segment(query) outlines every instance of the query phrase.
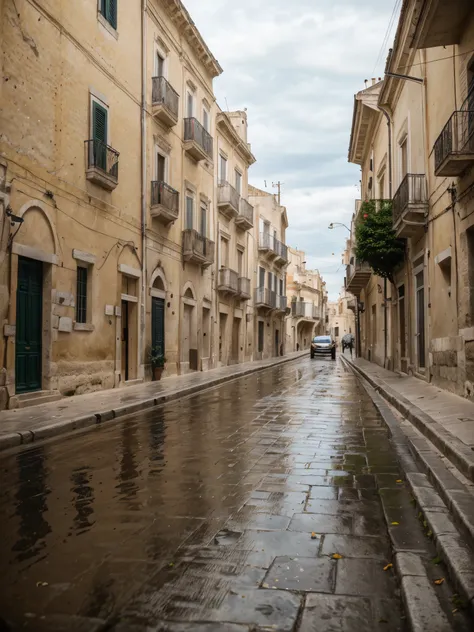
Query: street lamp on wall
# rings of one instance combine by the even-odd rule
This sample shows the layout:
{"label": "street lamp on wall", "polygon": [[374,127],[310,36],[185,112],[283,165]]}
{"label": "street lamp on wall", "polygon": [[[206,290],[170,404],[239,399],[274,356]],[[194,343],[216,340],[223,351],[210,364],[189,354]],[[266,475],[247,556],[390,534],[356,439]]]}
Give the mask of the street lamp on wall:
{"label": "street lamp on wall", "polygon": [[337,227],[343,227],[350,232],[351,232],[350,228],[349,227],[342,223],[336,222],[331,222],[328,227],[328,229],[332,229],[331,230]]}

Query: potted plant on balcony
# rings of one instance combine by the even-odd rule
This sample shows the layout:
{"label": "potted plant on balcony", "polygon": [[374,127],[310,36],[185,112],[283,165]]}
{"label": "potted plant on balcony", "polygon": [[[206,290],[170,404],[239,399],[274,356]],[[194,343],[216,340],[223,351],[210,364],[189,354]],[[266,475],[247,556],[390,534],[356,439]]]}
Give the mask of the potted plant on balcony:
{"label": "potted plant on balcony", "polygon": [[161,346],[152,346],[149,355],[152,368],[154,382],[161,380],[162,374],[165,368],[166,358],[163,353]]}

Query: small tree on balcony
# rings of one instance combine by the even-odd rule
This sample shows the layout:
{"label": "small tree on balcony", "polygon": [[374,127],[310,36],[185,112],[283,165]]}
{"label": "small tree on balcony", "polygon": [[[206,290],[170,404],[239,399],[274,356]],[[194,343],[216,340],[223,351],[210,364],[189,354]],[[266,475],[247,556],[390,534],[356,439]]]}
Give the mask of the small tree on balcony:
{"label": "small tree on balcony", "polygon": [[403,261],[405,250],[404,240],[397,238],[393,229],[392,212],[392,202],[384,200],[380,201],[371,200],[363,202],[361,206],[359,218],[356,225],[356,247],[355,251],[357,259],[368,263],[375,274],[393,282],[393,273],[396,267]]}

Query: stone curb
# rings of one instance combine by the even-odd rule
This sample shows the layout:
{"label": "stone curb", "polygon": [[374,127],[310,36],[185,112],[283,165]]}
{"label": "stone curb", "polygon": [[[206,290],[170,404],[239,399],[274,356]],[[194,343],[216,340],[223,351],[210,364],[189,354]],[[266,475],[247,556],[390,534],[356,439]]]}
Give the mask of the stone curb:
{"label": "stone curb", "polygon": [[433,453],[426,439],[417,437],[409,438],[410,448],[416,460],[420,465],[421,469],[426,473],[430,481],[440,496],[443,502],[453,515],[457,526],[474,551],[474,496],[446,467],[439,456]]}
{"label": "stone curb", "polygon": [[263,366],[251,367],[231,374],[210,379],[195,385],[176,389],[157,397],[149,397],[140,401],[111,409],[107,409],[92,413],[76,418],[64,420],[42,426],[35,430],[21,431],[0,435],[0,452],[9,449],[41,440],[49,439],[79,429],[83,429],[103,423],[141,411],[147,410],[160,405],[206,390],[245,376],[299,360],[310,353],[302,352],[299,356],[288,358],[283,358]]}
{"label": "stone curb", "polygon": [[407,474],[407,479],[418,507],[424,518],[424,522],[432,533],[438,554],[446,565],[448,569],[449,576],[455,587],[474,615],[474,555],[471,549],[460,535],[456,526],[451,519],[448,509],[439,495],[429,481],[428,477],[423,474]]}
{"label": "stone curb", "polygon": [[357,372],[361,375],[391,404],[425,436],[470,480],[474,482],[474,453],[470,450],[458,439],[452,435],[432,418],[408,400],[388,386],[382,381],[375,378],[349,360],[345,358],[343,359]]}
{"label": "stone curb", "polygon": [[416,632],[452,632],[452,627],[441,607],[440,603],[424,568],[422,560],[419,556],[413,553],[400,552],[395,555],[395,565],[400,582],[401,592],[411,631]]}
{"label": "stone curb", "polygon": [[[458,592],[469,607],[472,616],[474,613],[474,555],[450,518],[448,508],[425,474],[417,471],[416,464],[411,455],[409,459],[404,458],[400,459],[401,466],[415,501],[433,535],[438,554],[446,565],[450,579]],[[435,612],[441,607],[424,569],[421,575],[422,561],[416,553],[398,550],[392,541],[395,554],[397,573],[400,579],[403,599],[413,632],[424,632],[428,629],[441,632],[452,629],[443,612],[446,627],[433,627],[431,618],[425,619],[429,609]],[[364,386],[371,396],[374,404],[378,409],[399,449],[405,445],[412,446],[414,440],[405,435],[384,402],[377,390],[361,371],[357,371],[366,382]],[[425,601],[432,604],[427,611],[424,607]],[[354,371],[353,363],[348,363]]]}

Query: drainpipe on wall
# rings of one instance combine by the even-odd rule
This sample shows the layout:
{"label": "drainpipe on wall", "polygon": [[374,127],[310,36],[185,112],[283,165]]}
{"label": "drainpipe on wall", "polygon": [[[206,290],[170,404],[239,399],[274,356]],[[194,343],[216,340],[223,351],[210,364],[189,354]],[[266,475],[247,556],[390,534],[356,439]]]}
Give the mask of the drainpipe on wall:
{"label": "drainpipe on wall", "polygon": [[[379,105],[378,107],[385,117],[387,121],[388,139],[388,161],[389,183],[389,199],[392,200],[392,129],[391,120],[389,114]],[[384,367],[385,369],[387,364],[388,342],[388,335],[387,326],[388,322],[387,313],[387,279],[384,277],[384,286],[383,290],[384,304]]]}
{"label": "drainpipe on wall", "polygon": [[146,264],[146,188],[147,166],[147,157],[146,152],[147,148],[146,127],[146,83],[147,79],[146,66],[146,37],[147,15],[147,0],[142,0],[142,31],[141,35],[142,39],[142,84],[141,107],[141,168],[142,172],[141,177],[141,250],[142,254],[141,269],[141,277],[142,281],[141,294],[140,334],[141,338],[140,345],[140,363],[144,372],[145,358],[146,334],[146,303],[147,299],[146,294],[147,283],[146,274],[147,269]]}

